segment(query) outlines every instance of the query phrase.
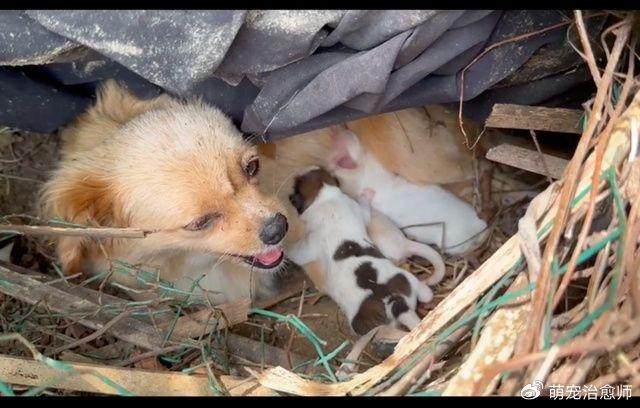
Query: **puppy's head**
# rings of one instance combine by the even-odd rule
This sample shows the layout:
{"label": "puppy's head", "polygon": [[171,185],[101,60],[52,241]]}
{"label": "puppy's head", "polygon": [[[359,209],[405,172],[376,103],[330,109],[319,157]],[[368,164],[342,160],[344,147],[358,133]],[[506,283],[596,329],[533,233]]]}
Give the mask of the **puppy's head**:
{"label": "puppy's head", "polygon": [[343,190],[351,194],[356,194],[358,182],[362,177],[365,170],[363,161],[365,153],[357,136],[345,126],[335,126],[331,128],[332,149],[327,161],[327,169],[340,180]]}
{"label": "puppy's head", "polygon": [[292,204],[297,210],[299,214],[303,213],[315,200],[323,186],[325,185],[339,186],[338,180],[323,169],[318,168],[309,171],[297,177],[294,182],[294,191],[289,198]]}
{"label": "puppy's head", "polygon": [[[150,110],[123,123],[121,127],[91,149],[66,156],[46,186],[42,198],[46,216],[59,218],[79,224],[137,228],[158,231],[143,239],[126,241],[129,250],[150,254],[162,251],[198,251],[224,255],[262,269],[274,269],[282,263],[283,255],[280,244],[288,229],[283,207],[274,198],[261,193],[256,181],[260,166],[255,146],[249,145],[228,118],[217,109],[198,102],[183,103],[172,99],[163,107]],[[67,271],[79,266],[82,259],[97,251],[93,242],[74,238],[59,242],[60,258]]]}

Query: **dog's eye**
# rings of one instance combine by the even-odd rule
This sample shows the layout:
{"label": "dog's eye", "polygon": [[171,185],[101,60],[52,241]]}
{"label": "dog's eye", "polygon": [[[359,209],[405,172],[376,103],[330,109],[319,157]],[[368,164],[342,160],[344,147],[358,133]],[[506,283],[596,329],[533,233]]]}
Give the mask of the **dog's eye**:
{"label": "dog's eye", "polygon": [[254,177],[259,172],[260,166],[259,160],[257,157],[252,159],[246,164],[244,171],[245,170],[246,175],[250,177]]}
{"label": "dog's eye", "polygon": [[192,221],[184,227],[185,230],[194,231],[198,231],[203,230],[211,226],[216,219],[220,217],[220,215],[216,213],[210,213],[197,218]]}

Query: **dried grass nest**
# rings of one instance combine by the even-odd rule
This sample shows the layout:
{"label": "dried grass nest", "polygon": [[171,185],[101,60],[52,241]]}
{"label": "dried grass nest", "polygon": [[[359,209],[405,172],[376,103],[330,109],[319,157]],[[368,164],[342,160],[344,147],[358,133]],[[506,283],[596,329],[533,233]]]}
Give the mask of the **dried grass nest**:
{"label": "dried grass nest", "polygon": [[[70,283],[74,277],[53,277],[4,263],[0,264],[0,316],[4,333],[0,335],[0,395],[34,395],[62,390],[103,394],[143,395],[522,395],[532,391],[551,396],[560,387],[570,387],[580,396],[611,386],[637,395],[640,384],[640,166],[638,151],[640,124],[640,96],[636,73],[637,13],[610,13],[613,23],[602,33],[601,44],[605,51],[606,65],[599,68],[585,30],[582,13],[577,11],[571,24],[581,39],[581,51],[598,89],[594,97],[584,104],[585,118],[579,143],[563,176],[534,198],[519,221],[517,231],[473,272],[460,281],[411,333],[402,338],[388,358],[358,373],[346,369],[368,338],[356,343],[337,371],[333,359],[349,345],[347,341],[328,353],[323,343],[298,315],[273,312],[265,309],[299,291],[299,286],[271,302],[251,307],[247,302],[237,302],[221,307],[171,300],[172,286],[134,265],[117,264],[120,273],[136,273],[167,296],[151,302],[129,302],[114,296],[100,284],[98,292],[85,286],[92,282]],[[269,364],[252,365],[234,361],[251,375],[242,377],[220,351],[228,327],[245,320],[247,314],[283,322],[308,338],[319,358],[302,363],[312,368],[303,375],[285,367],[274,353]],[[95,231],[78,226],[53,225],[20,233],[56,234],[57,229],[82,228],[86,234],[101,233],[145,234],[139,231]],[[102,354],[86,359],[73,351],[90,344]],[[569,288],[579,282],[585,288],[567,304]],[[137,347],[136,352],[122,361],[122,347]],[[77,323],[89,329],[76,334],[77,324],[60,327],[62,321]],[[170,360],[171,371],[157,362],[159,354]],[[40,248],[45,259],[50,248]]]}

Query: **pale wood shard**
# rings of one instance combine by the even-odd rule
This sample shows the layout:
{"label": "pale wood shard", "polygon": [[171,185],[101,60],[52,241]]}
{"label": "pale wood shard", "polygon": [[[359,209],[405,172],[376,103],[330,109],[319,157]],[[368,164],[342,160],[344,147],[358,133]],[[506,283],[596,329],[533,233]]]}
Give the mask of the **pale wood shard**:
{"label": "pale wood shard", "polygon": [[[66,363],[73,368],[74,372],[68,373],[51,367],[39,361],[11,356],[0,356],[0,380],[6,383],[30,386],[42,386],[50,383],[52,388],[76,391],[115,395],[119,395],[119,391],[91,373],[106,377],[113,383],[117,384],[136,396],[216,396],[209,385],[209,378],[204,375],[190,375],[177,372],[161,372],[113,367],[82,363]],[[216,378],[220,384],[231,396],[240,396],[244,395],[259,396],[277,395],[276,393],[257,384],[255,380],[239,378],[228,376],[221,376]]]}
{"label": "pale wood shard", "polygon": [[[526,321],[531,309],[531,304],[525,296],[526,301],[514,306],[504,306],[498,310],[488,319],[476,346],[471,352],[459,369],[456,375],[451,379],[442,396],[472,396],[475,382],[480,379],[487,368],[499,363],[507,361],[513,353],[517,340],[526,327]],[[525,274],[521,273],[507,292],[512,292],[522,289],[528,281]],[[499,380],[497,375],[483,392],[483,395],[490,395]]]}
{"label": "pale wood shard", "polygon": [[490,149],[485,156],[489,160],[521,169],[538,174],[547,175],[547,168],[549,172],[548,176],[554,179],[560,179],[570,161],[557,157],[543,153],[541,158],[541,152],[507,144],[503,144]]}
{"label": "pale wood shard", "polygon": [[580,125],[583,113],[579,110],[528,106],[512,104],[495,104],[490,115],[485,122],[486,127],[497,128],[534,130],[579,134],[583,133]]}

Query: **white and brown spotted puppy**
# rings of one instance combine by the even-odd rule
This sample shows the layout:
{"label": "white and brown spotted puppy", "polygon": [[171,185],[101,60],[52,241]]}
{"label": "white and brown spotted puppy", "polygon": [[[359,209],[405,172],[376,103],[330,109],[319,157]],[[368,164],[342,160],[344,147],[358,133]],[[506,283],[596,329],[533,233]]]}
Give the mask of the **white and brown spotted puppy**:
{"label": "white and brown spotted puppy", "polygon": [[333,177],[323,170],[315,169],[295,179],[295,190],[291,197],[292,204],[297,208],[306,227],[306,236],[287,253],[290,259],[302,265],[319,259],[324,275],[325,287],[329,296],[336,302],[347,317],[354,331],[362,336],[375,327],[393,322],[400,323],[411,330],[421,321],[415,311],[417,301],[428,302],[432,299],[432,292],[428,286],[418,280],[415,276],[396,266],[373,245],[367,233],[367,226],[370,220],[370,213],[341,191]]}
{"label": "white and brown spotted puppy", "polygon": [[[59,237],[57,244],[58,254],[65,273],[85,272],[91,274],[109,270],[110,259],[157,269],[161,279],[169,281],[179,289],[189,290],[194,286],[216,303],[257,294],[267,295],[272,273],[280,268],[284,257],[281,242],[289,229],[284,208],[278,200],[259,189],[257,177],[260,166],[256,147],[245,142],[241,133],[221,111],[198,101],[182,101],[165,95],[149,100],[140,100],[113,82],[107,82],[102,88],[95,104],[64,132],[63,158],[44,188],[41,198],[43,216],[88,226],[127,227],[156,231],[144,239],[107,239],[100,242],[84,237]],[[130,287],[145,289],[135,278],[115,271],[112,278]]]}

